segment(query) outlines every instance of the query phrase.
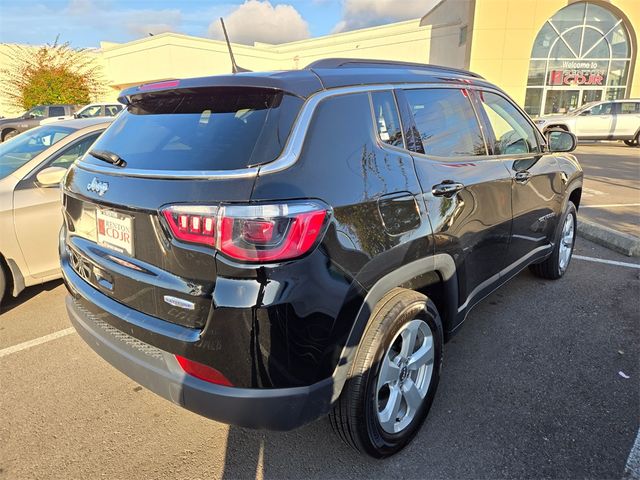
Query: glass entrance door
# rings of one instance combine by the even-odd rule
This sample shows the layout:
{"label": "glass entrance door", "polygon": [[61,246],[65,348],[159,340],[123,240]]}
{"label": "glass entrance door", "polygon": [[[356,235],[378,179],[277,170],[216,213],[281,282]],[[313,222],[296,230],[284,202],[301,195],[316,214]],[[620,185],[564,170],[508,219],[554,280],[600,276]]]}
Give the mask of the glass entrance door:
{"label": "glass entrance door", "polygon": [[555,114],[563,114],[578,107],[580,99],[580,89],[567,90],[547,90],[545,95],[544,110],[544,115]]}

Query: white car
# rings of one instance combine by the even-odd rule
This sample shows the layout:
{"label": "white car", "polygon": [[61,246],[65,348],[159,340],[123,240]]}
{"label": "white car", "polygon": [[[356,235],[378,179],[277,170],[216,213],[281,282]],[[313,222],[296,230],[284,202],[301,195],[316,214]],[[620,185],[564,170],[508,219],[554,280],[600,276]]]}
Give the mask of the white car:
{"label": "white car", "polygon": [[82,118],[105,117],[115,117],[124,107],[123,105],[117,102],[104,102],[102,103],[93,103],[85,106],[71,116],[60,117],[43,119],[40,123],[40,125],[44,125],[56,122],[61,120],[65,120],[75,118],[79,119]]}
{"label": "white car", "polygon": [[17,296],[24,288],[61,277],[58,250],[58,237],[62,222],[59,184],[70,165],[86,153],[93,143],[111,123],[112,118],[96,118],[61,121],[31,129],[5,142],[0,145],[0,304],[4,295]]}
{"label": "white car", "polygon": [[640,146],[640,99],[625,99],[623,100],[601,101],[586,104],[575,110],[563,115],[552,115],[540,117],[534,121],[540,129],[544,132],[552,128],[560,128],[572,132],[581,140],[623,140],[628,146]]}

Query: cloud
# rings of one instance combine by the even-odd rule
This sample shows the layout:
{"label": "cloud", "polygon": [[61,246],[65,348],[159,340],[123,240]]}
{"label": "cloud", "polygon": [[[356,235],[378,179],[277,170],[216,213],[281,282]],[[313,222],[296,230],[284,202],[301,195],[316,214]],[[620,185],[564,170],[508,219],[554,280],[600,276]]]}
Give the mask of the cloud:
{"label": "cloud", "polygon": [[[235,43],[250,44],[261,42],[276,44],[305,39],[310,36],[308,23],[304,20],[300,14],[292,5],[284,4],[279,4],[274,7],[269,1],[247,0],[224,18],[225,24],[231,41]],[[219,20],[215,19],[209,26],[208,32],[212,38],[223,39],[224,35]]]}
{"label": "cloud", "polygon": [[343,9],[343,15],[341,21],[337,23],[332,32],[336,33],[374,26],[422,17],[437,4],[441,1],[439,0],[344,0]]}

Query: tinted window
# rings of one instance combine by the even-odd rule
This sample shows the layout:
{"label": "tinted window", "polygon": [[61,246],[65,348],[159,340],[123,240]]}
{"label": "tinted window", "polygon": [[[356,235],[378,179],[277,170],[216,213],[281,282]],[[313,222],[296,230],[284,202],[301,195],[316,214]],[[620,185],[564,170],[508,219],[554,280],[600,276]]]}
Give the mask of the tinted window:
{"label": "tinted window", "polygon": [[493,93],[480,91],[479,95],[481,103],[491,125],[495,138],[494,152],[498,155],[503,154],[517,154],[534,152],[538,152],[538,143],[534,128],[526,119],[515,106],[503,97]]}
{"label": "tinted window", "polygon": [[628,102],[623,102],[625,103],[621,103],[621,113],[624,114],[633,114],[640,113],[640,103]]}
{"label": "tinted window", "polygon": [[96,132],[80,139],[68,146],[60,153],[58,153],[49,166],[67,168],[75,161],[83,156],[100,135],[102,132]]}
{"label": "tinted window", "polygon": [[0,178],[3,178],[12,173],[49,147],[67,136],[75,130],[70,128],[57,126],[41,126],[28,131],[0,144]]}
{"label": "tinted window", "polygon": [[414,116],[417,128],[420,134],[424,148],[424,153],[428,155],[447,156],[473,156],[486,154],[483,138],[473,109],[465,91],[458,89],[418,89],[414,90],[407,90],[405,94]]}
{"label": "tinted window", "polygon": [[373,111],[376,122],[379,138],[385,143],[399,147],[404,147],[399,117],[395,101],[392,92],[388,91],[381,92],[372,92]]}
{"label": "tinted window", "polygon": [[[161,170],[223,170],[240,169],[274,160],[281,152],[302,102],[299,98],[279,92],[255,88],[210,88],[194,90],[181,94],[148,94],[126,108],[94,145],[94,149],[114,152],[125,160],[129,168]],[[87,156],[82,161],[104,165],[100,161]]]}
{"label": "tinted window", "polygon": [[53,107],[49,107],[49,117],[65,116],[65,111],[64,107],[58,106],[51,106]]}

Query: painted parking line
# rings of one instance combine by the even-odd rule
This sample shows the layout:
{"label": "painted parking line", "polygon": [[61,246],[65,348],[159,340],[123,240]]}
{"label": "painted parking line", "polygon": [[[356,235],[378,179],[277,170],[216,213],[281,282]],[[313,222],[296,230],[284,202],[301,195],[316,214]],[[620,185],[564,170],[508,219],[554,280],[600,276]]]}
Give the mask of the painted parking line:
{"label": "painted parking line", "polygon": [[590,205],[582,205],[581,204],[580,209],[591,208],[608,208],[629,207],[635,207],[640,206],[640,203],[624,203],[622,204],[612,204]]}
{"label": "painted parking line", "polygon": [[625,472],[623,476],[623,480],[640,480],[640,430],[639,430],[634,443],[629,454],[626,464],[625,468]]}
{"label": "painted parking line", "polygon": [[573,255],[572,258],[580,260],[589,261],[593,262],[619,266],[633,268],[640,269],[640,264],[636,264],[632,263],[616,261],[584,256],[578,255]]}
{"label": "painted parking line", "polygon": [[583,194],[586,196],[594,196],[605,195],[605,192],[603,192],[598,190],[585,187],[583,187]]}
{"label": "painted parking line", "polygon": [[28,341],[0,350],[0,358],[10,355],[53,340],[75,333],[75,328],[70,327],[29,341]]}

